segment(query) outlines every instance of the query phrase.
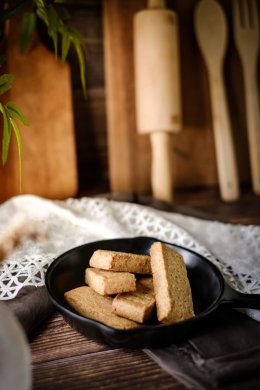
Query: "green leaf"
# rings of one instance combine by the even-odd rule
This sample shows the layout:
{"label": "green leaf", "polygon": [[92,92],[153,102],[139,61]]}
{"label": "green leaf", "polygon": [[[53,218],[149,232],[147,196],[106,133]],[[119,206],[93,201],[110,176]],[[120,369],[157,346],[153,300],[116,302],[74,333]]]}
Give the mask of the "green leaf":
{"label": "green leaf", "polygon": [[59,7],[55,8],[56,4],[64,2],[66,5],[66,1],[62,0],[53,0],[49,2],[45,2],[42,0],[34,0],[34,4],[36,5],[36,12],[39,17],[43,20],[46,25],[48,29],[48,33],[54,44],[54,49],[56,57],[58,54],[58,37],[61,37],[61,60],[65,61],[72,43],[75,48],[79,63],[81,84],[84,94],[85,98],[87,94],[86,86],[85,65],[84,42],[82,37],[78,30],[71,27],[63,23],[68,19],[69,15],[65,8]]}
{"label": "green leaf", "polygon": [[72,43],[75,48],[77,54],[80,70],[81,86],[82,84],[83,92],[86,99],[87,93],[86,87],[85,66],[85,60],[84,45],[84,41],[82,36],[78,30],[69,26],[70,27],[67,27],[69,35],[70,35]]}
{"label": "green leaf", "polygon": [[19,168],[20,188],[20,193],[22,189],[22,145],[21,136],[19,131],[17,125],[13,119],[12,118],[10,119],[11,125],[15,134],[16,139],[17,143],[18,150]]}
{"label": "green leaf", "polygon": [[66,57],[67,57],[68,53],[71,43],[71,39],[69,35],[65,33],[63,33],[62,36],[62,46],[61,57],[62,61],[65,61]]}
{"label": "green leaf", "polygon": [[27,48],[32,37],[32,35],[35,29],[36,21],[36,16],[34,12],[26,12],[23,17],[22,22],[21,28],[20,45],[20,52],[23,54]]}
{"label": "green leaf", "polygon": [[44,1],[38,0],[33,0],[35,7],[36,5],[36,9],[35,11],[37,16],[45,23],[47,28],[48,28],[48,21],[47,10],[47,6]]}
{"label": "green leaf", "polygon": [[2,112],[3,118],[3,130],[2,149],[2,163],[4,166],[7,160],[9,150],[11,135],[11,124],[9,116],[5,106],[1,103],[0,104],[0,111]]}
{"label": "green leaf", "polygon": [[80,68],[80,77],[84,95],[85,99],[87,95],[86,85],[85,70],[85,60],[83,48],[80,42],[78,41],[73,41],[77,54]]}
{"label": "green leaf", "polygon": [[0,94],[2,94],[9,90],[12,86],[12,84],[14,77],[12,74],[4,74],[0,76]]}
{"label": "green leaf", "polygon": [[35,3],[37,7],[43,7],[44,9],[45,5],[45,0],[34,0],[34,4]]}
{"label": "green leaf", "polygon": [[17,119],[23,123],[24,125],[29,126],[30,122],[29,121],[18,106],[14,103],[12,102],[8,102],[6,105],[6,107],[8,111],[10,117],[14,119]]}
{"label": "green leaf", "polygon": [[50,5],[49,5],[47,14],[48,24],[48,32],[53,41],[54,45],[54,49],[56,57],[58,54],[58,32],[60,24],[59,16],[58,15],[54,7]]}
{"label": "green leaf", "polygon": [[77,41],[83,46],[84,46],[83,42],[83,38],[79,31],[76,29],[70,26],[66,26],[69,34],[70,34],[72,40],[76,42]]}
{"label": "green leaf", "polygon": [[36,13],[39,18],[46,24],[47,27],[48,25],[48,23],[46,14],[46,10],[43,8],[37,8]]}

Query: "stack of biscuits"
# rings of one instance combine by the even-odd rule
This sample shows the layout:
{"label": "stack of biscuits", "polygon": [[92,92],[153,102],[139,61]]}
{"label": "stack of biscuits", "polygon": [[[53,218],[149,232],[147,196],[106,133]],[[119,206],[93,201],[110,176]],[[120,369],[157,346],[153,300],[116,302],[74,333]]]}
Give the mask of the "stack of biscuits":
{"label": "stack of biscuits", "polygon": [[158,321],[162,323],[175,323],[190,318],[194,316],[193,304],[190,285],[185,264],[181,255],[170,247],[160,242],[155,242],[150,249],[150,256],[105,250],[95,250],[89,262],[90,267],[86,269],[85,274],[86,286],[81,286],[65,293],[65,299],[79,314],[98,321],[116,329],[129,329],[138,327],[147,322],[156,308]]}

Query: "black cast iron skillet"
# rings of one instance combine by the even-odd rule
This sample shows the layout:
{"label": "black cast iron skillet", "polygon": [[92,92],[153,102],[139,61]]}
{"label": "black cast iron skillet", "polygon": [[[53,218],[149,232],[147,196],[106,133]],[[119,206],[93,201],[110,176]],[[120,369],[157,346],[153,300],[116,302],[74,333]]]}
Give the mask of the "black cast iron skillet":
{"label": "black cast iron skillet", "polygon": [[68,323],[75,329],[81,333],[100,342],[104,342],[117,347],[130,347],[134,348],[159,347],[185,340],[193,334],[201,323],[207,319],[221,305],[227,305],[238,308],[246,307],[260,309],[260,294],[248,295],[237,292],[226,284],[220,272],[215,266],[202,256],[188,249],[173,244],[165,243],[182,254],[186,265],[191,286],[195,312],[195,317],[189,320],[170,325],[160,324],[154,319],[148,324],[135,329],[125,330],[117,330],[98,322],[84,317],[76,313],[64,300],[64,293],[69,290],[85,284],[84,279],[85,270],[88,266],[90,257],[95,250],[102,249],[120,251],[141,254],[149,254],[149,250],[152,243],[159,240],[148,237],[129,238],[108,240],[89,243],[75,248],[59,256],[48,268],[46,276],[46,286],[51,299],[56,307],[60,310]]}

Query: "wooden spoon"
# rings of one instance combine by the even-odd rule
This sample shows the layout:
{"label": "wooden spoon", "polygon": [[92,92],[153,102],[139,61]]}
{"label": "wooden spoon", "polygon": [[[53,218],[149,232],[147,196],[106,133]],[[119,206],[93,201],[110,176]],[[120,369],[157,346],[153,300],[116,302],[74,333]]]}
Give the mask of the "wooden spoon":
{"label": "wooden spoon", "polygon": [[239,188],[234,146],[231,129],[223,80],[223,65],[227,42],[227,27],[224,13],[220,5],[215,0],[201,0],[195,10],[195,31],[198,43],[208,70],[210,89],[210,94],[212,109],[213,125],[215,144],[218,173],[221,197],[226,201],[233,201],[238,199],[239,195]]}

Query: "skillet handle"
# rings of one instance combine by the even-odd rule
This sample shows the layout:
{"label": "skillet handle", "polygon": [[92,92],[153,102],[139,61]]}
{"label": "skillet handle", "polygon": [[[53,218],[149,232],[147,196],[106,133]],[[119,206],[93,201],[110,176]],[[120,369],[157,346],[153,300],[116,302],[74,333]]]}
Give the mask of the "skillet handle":
{"label": "skillet handle", "polygon": [[225,286],[223,295],[221,301],[221,303],[229,305],[235,308],[243,308],[260,309],[260,294],[247,294],[241,293],[235,290],[225,283]]}

